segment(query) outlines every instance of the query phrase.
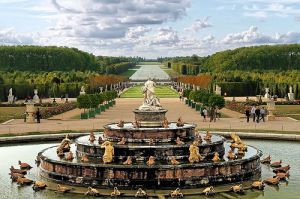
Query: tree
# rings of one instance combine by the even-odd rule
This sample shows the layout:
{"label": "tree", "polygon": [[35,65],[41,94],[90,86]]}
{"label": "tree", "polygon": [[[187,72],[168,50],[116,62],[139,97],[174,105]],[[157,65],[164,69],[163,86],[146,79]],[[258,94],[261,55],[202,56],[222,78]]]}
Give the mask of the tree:
{"label": "tree", "polygon": [[213,108],[215,108],[217,105],[219,109],[223,108],[225,105],[225,101],[224,97],[223,97],[219,95],[213,94],[209,97],[208,101],[208,105]]}
{"label": "tree", "polygon": [[83,108],[85,112],[85,109],[87,109],[91,108],[91,103],[90,98],[88,94],[83,94],[85,95],[79,95],[77,98],[77,106],[80,110],[81,109]]}

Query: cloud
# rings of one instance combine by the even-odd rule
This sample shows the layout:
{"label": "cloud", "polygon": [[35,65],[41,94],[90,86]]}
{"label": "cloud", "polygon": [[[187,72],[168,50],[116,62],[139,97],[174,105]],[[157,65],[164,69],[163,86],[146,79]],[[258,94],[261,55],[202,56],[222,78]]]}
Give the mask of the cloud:
{"label": "cloud", "polygon": [[151,40],[150,45],[163,45],[170,46],[174,45],[179,42],[178,32],[172,28],[171,27],[168,27],[164,28],[159,28],[157,33]]}
{"label": "cloud", "polygon": [[90,37],[103,39],[124,38],[127,34],[133,28],[141,26],[159,25],[169,21],[175,21],[185,16],[187,8],[190,6],[190,0],[169,0],[165,1],[157,0],[117,0],[111,1],[107,0],[103,1],[93,0],[74,0],[70,1],[58,0],[52,0],[52,4],[56,10],[58,17],[56,19],[56,25],[48,29],[54,34],[72,37],[83,37],[90,38]]}
{"label": "cloud", "polygon": [[210,27],[212,27],[212,24],[208,22],[208,21],[210,17],[207,17],[203,19],[199,19],[195,20],[195,22],[190,26],[186,28],[184,28],[184,30],[190,32],[190,31],[195,32],[197,32],[203,29]]}
{"label": "cloud", "polygon": [[0,29],[0,45],[23,45],[30,44],[34,43],[33,35],[27,34],[21,34],[16,32],[14,28],[7,28],[5,29]]}

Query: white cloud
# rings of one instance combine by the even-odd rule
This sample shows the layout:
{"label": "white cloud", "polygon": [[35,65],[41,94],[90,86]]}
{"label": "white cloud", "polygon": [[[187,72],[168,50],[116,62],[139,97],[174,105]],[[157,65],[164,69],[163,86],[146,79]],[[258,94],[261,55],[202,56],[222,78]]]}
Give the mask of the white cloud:
{"label": "white cloud", "polygon": [[0,45],[22,45],[31,44],[34,42],[33,35],[27,34],[21,34],[16,32],[14,28],[7,28],[5,29],[0,29]]}
{"label": "white cloud", "polygon": [[195,20],[195,22],[190,26],[186,28],[184,28],[184,30],[190,32],[188,31],[197,32],[203,29],[210,27],[212,27],[212,24],[208,22],[208,21],[210,17],[207,17],[203,19],[199,19]]}

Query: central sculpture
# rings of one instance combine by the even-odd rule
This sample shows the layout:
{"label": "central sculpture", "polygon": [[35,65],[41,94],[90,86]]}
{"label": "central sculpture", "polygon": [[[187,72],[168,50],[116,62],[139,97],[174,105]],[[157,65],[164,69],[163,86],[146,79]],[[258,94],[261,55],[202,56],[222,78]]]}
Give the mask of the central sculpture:
{"label": "central sculpture", "polygon": [[144,96],[143,104],[139,107],[139,110],[148,111],[158,110],[162,109],[159,98],[155,95],[155,87],[156,85],[154,81],[153,81],[149,78],[145,83],[143,87],[142,88],[142,92]]}

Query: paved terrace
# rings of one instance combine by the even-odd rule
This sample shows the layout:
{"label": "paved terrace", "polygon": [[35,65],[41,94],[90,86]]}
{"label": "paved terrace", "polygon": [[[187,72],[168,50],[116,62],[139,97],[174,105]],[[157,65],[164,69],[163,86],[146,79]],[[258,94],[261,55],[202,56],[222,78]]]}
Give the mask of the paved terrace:
{"label": "paved terrace", "polygon": [[[96,129],[102,129],[104,125],[108,123],[117,122],[122,119],[122,120],[131,122],[135,119],[132,110],[140,106],[142,99],[124,98],[119,98],[117,101],[117,105],[102,113],[94,119],[84,120],[69,119],[72,117],[79,114],[83,110],[76,109],[55,117],[55,120],[41,120],[41,124],[28,124],[23,122],[23,120],[14,120],[6,124],[0,124],[0,134],[13,133],[21,134],[27,132],[36,132],[38,131],[43,132],[67,130],[79,130],[86,131]],[[257,124],[252,122],[246,124],[245,118],[238,118],[243,115],[233,113],[227,109],[223,111],[235,118],[222,118],[216,122],[203,122],[199,112],[197,112],[184,104],[185,103],[176,98],[162,98],[161,103],[164,108],[168,110],[167,117],[169,121],[177,121],[178,117],[182,116],[182,117],[185,122],[197,124],[197,128],[208,128],[231,129],[247,129],[270,130],[270,134],[272,130],[283,131],[300,131],[300,122],[287,118],[277,118],[277,121],[268,121]]]}

